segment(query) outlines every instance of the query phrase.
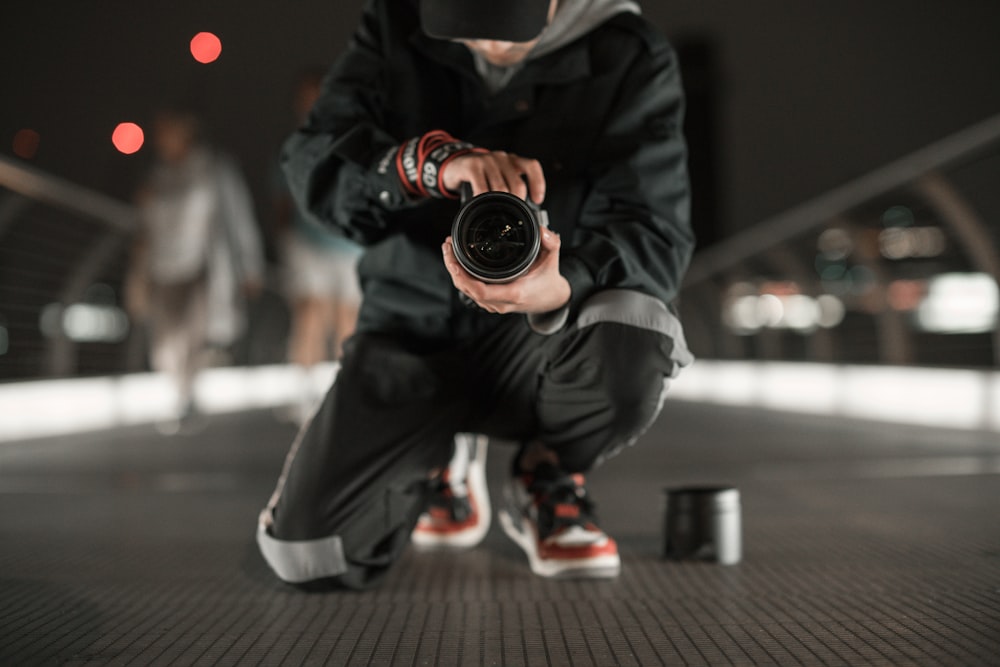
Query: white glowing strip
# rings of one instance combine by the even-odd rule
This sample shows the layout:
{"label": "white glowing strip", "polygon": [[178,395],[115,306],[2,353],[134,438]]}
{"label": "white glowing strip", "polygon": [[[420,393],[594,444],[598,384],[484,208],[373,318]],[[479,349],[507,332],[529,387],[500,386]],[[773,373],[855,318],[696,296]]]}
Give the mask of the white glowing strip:
{"label": "white glowing strip", "polygon": [[837,407],[837,395],[838,369],[834,366],[819,364],[788,364],[767,363],[758,365],[759,403],[764,408],[828,414],[835,411]]}
{"label": "white glowing strip", "polygon": [[699,360],[672,382],[668,398],[875,420],[966,429],[1000,430],[1000,374],[990,371],[899,367],[834,365],[779,362],[730,362]]}
{"label": "white glowing strip", "polygon": [[[167,377],[148,373],[111,377],[40,381],[0,384],[0,441],[10,441],[161,421],[176,418],[179,407],[176,390]],[[209,414],[291,405],[306,397],[322,393],[332,382],[338,368],[336,364],[323,364],[306,371],[296,366],[284,365],[209,369],[199,375],[195,388],[195,403],[199,411]]]}
{"label": "white glowing strip", "polygon": [[840,413],[865,418],[902,422],[963,428],[973,428],[987,425],[988,416],[985,412],[985,400],[988,376],[975,371],[904,368],[894,369],[893,373],[887,374],[876,368],[855,368],[845,370],[845,376],[841,384],[842,391]]}
{"label": "white glowing strip", "polygon": [[[933,426],[1000,431],[1000,373],[988,371],[796,363],[699,360],[673,381],[667,398]],[[178,409],[176,393],[167,378],[154,374],[141,374],[116,377],[0,384],[0,442],[153,422],[174,417]],[[195,390],[196,405],[202,412],[211,414],[296,404],[305,395],[322,393],[335,377],[337,364],[323,364],[307,372],[292,365],[210,369],[200,375]]]}
{"label": "white glowing strip", "polygon": [[107,378],[47,381],[0,385],[0,438],[13,439],[35,435],[56,435],[84,430],[99,429],[116,422],[116,412],[114,397],[114,380]]}

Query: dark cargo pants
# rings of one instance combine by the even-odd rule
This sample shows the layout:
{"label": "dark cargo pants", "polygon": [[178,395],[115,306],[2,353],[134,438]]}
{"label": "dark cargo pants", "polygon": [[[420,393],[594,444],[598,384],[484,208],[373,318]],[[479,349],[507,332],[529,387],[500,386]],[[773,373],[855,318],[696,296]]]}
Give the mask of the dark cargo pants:
{"label": "dark cargo pants", "polygon": [[351,339],[338,376],[314,418],[302,429],[288,456],[273,497],[259,518],[258,543],[266,560],[283,580],[294,583],[321,581],[359,589],[378,582],[401,553],[426,502],[430,471],[448,464],[456,432],[474,432],[525,443],[536,440],[557,451],[563,468],[583,472],[637,439],[659,413],[668,379],[691,361],[679,323],[662,302],[637,292],[616,290],[599,293],[585,303],[575,322],[548,336],[534,332],[523,316],[501,317],[499,326],[459,346],[435,349],[411,340],[364,333]]}

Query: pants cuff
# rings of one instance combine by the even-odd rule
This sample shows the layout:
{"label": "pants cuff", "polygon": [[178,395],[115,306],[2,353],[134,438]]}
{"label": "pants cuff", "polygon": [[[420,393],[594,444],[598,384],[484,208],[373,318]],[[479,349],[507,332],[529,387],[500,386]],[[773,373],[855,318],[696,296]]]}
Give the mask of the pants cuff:
{"label": "pants cuff", "polygon": [[338,576],[347,572],[347,564],[344,554],[341,537],[337,535],[313,540],[287,541],[274,538],[268,531],[270,509],[265,509],[258,524],[256,540],[264,558],[280,579],[290,583],[304,583],[310,581]]}

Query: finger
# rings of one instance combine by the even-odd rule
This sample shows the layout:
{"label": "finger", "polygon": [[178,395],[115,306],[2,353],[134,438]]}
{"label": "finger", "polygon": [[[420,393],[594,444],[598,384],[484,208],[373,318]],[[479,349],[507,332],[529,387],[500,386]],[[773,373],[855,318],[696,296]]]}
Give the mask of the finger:
{"label": "finger", "polygon": [[454,287],[460,292],[464,294],[478,304],[481,297],[479,293],[480,289],[481,283],[470,276],[457,260],[454,253],[450,235],[442,245],[442,253],[444,258],[446,269],[451,276]]}
{"label": "finger", "polygon": [[475,173],[470,173],[468,180],[472,194],[472,196],[476,196],[489,190],[489,184],[486,178],[482,172],[477,170]]}
{"label": "finger", "polygon": [[527,184],[523,176],[525,172],[522,166],[523,159],[513,154],[504,155],[510,159],[501,160],[501,166],[502,172],[510,193],[522,199],[526,199],[528,195],[528,189]]}
{"label": "finger", "polygon": [[523,171],[519,169],[510,169],[505,175],[510,186],[510,192],[516,196],[523,200],[527,200],[529,192],[527,184],[523,177]]}
{"label": "finger", "polygon": [[457,282],[462,276],[462,269],[455,256],[453,251],[451,238],[450,235],[442,245],[442,252],[445,266],[457,287]]}
{"label": "finger", "polygon": [[503,172],[495,160],[484,160],[483,169],[485,178],[487,182],[487,190],[492,191],[509,192],[509,187]]}
{"label": "finger", "polygon": [[542,228],[541,232],[541,244],[544,249],[550,252],[557,252],[561,246],[561,237],[555,232],[547,228]]}
{"label": "finger", "polygon": [[530,194],[531,200],[537,204],[541,204],[544,200],[546,192],[546,183],[541,163],[537,160],[525,158],[519,158],[520,166],[527,180],[527,189]]}

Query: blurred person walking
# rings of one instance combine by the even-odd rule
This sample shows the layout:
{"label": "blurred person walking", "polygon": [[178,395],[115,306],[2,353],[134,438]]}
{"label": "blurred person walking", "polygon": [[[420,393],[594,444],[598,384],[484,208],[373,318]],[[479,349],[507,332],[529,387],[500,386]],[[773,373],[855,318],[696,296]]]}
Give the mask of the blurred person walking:
{"label": "blurred person walking", "polygon": [[[309,371],[316,365],[327,360],[340,358],[344,341],[354,332],[361,300],[361,293],[357,276],[357,265],[362,252],[361,246],[330,227],[310,219],[295,205],[280,169],[275,169],[278,192],[276,199],[277,217],[286,294],[291,307],[292,318],[288,349],[288,360],[304,370],[303,391],[300,405],[296,407],[296,419],[301,421],[310,414],[323,394],[314,387]],[[309,113],[320,94],[324,70],[310,69],[301,73],[297,80],[293,100],[296,128],[305,123]]]}
{"label": "blurred person walking", "polygon": [[153,370],[170,375],[176,388],[179,420],[169,423],[168,431],[175,431],[195,413],[194,384],[198,372],[210,362],[211,351],[225,351],[246,329],[246,299],[255,297],[261,289],[264,264],[262,245],[249,191],[241,172],[231,158],[208,146],[201,138],[201,122],[194,113],[179,109],[160,110],[153,122],[153,145],[157,159],[136,197],[140,213],[140,224],[131,255],[126,284],[126,300],[130,314],[149,329],[149,361]]}

